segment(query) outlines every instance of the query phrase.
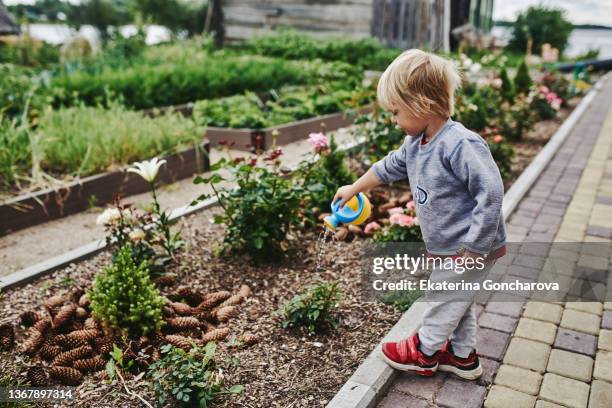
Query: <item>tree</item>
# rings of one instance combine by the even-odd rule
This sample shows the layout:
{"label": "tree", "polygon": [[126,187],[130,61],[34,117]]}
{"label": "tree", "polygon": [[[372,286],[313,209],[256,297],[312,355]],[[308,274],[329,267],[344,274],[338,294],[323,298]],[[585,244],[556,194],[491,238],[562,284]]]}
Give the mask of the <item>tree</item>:
{"label": "tree", "polygon": [[134,0],[135,11],[141,13],[144,18],[175,31],[185,30],[191,35],[201,33],[204,27],[206,16],[208,2],[204,0]]}
{"label": "tree", "polygon": [[541,52],[542,44],[549,43],[554,47],[558,49],[560,54],[562,54],[568,43],[570,35],[573,29],[572,25],[566,18],[566,10],[559,8],[549,7],[543,5],[531,6],[525,11],[519,14],[513,26],[513,35],[507,47],[523,52],[527,49],[527,44],[529,39],[533,39],[532,52],[538,54]]}
{"label": "tree", "polygon": [[73,6],[70,10],[68,21],[72,24],[78,25],[91,24],[99,30],[103,38],[107,39],[109,34],[108,27],[127,24],[133,21],[133,17],[130,11],[130,7],[129,0],[86,0],[80,4]]}

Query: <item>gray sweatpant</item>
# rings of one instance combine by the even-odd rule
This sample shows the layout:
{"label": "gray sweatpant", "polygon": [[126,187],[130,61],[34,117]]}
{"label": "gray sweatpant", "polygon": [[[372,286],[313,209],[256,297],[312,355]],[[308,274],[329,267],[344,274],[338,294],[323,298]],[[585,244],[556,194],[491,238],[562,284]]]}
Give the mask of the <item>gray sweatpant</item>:
{"label": "gray sweatpant", "polygon": [[[426,354],[431,355],[441,349],[445,341],[450,338],[453,350],[458,357],[466,358],[476,346],[477,324],[475,297],[478,293],[445,293],[437,292],[435,298],[440,300],[429,302],[429,307],[424,315],[422,324],[418,332],[421,344],[420,349]],[[433,269],[429,279],[433,282],[460,282],[461,280],[482,281],[497,260],[487,261],[483,270],[470,270],[460,274],[451,269]]]}

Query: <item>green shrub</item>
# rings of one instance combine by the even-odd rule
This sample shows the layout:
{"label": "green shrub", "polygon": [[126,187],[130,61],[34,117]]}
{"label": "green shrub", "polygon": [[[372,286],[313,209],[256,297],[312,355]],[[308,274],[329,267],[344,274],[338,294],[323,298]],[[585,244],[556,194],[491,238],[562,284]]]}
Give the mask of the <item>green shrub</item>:
{"label": "green shrub", "polygon": [[162,309],[164,302],[158,291],[150,280],[149,273],[145,261],[138,266],[133,261],[130,248],[125,245],[117,255],[113,264],[104,269],[103,273],[96,276],[94,285],[89,294],[91,301],[92,314],[101,321],[107,329],[129,335],[133,337],[142,335],[159,330],[163,324]]}
{"label": "green shrub", "polygon": [[223,373],[215,368],[214,357],[216,345],[213,341],[202,347],[194,345],[189,352],[173,347],[168,344],[161,346],[162,357],[149,367],[149,375],[152,379],[159,406],[166,406],[170,395],[180,406],[191,406],[206,407],[217,395],[231,393],[239,393],[243,391],[243,386],[236,385],[229,388],[225,387]]}
{"label": "green shrub", "polygon": [[82,71],[61,74],[54,78],[52,85],[55,106],[72,104],[72,94],[77,93],[79,99],[88,105],[96,105],[104,101],[108,92],[122,97],[127,107],[141,109],[180,104],[205,99],[234,95],[249,90],[255,92],[265,91],[288,84],[309,84],[334,80],[354,81],[360,71],[348,65],[340,63],[322,63],[318,61],[292,61],[256,56],[223,57],[217,58],[212,55],[199,62],[186,61],[181,63],[167,62],[159,65],[139,64],[119,69],[107,69],[101,72],[90,73]]}
{"label": "green shrub", "polygon": [[[287,236],[291,229],[300,223],[299,215],[304,195],[303,188],[280,174],[277,163],[271,168],[257,166],[257,158],[246,164],[243,158],[227,159],[223,158],[212,166],[211,170],[216,171],[223,168],[231,173],[231,180],[237,184],[236,188],[217,188],[216,184],[226,180],[220,173],[214,173],[209,177],[196,177],[194,183],[210,184],[224,212],[214,217],[215,223],[226,225],[224,240],[225,249],[248,253],[256,261],[268,261],[277,260],[288,248]],[[281,152],[279,148],[269,154],[265,161],[274,162]],[[201,195],[198,200],[206,199],[211,195]]]}
{"label": "green shrub", "polygon": [[105,171],[111,168],[160,155],[174,153],[201,140],[202,134],[192,121],[177,114],[169,114],[153,118],[148,117],[139,112],[127,111],[115,101],[108,109],[80,106],[72,108],[64,108],[54,111],[48,110],[41,116],[37,131],[40,136],[43,155],[42,168],[48,171],[61,174],[73,174],[83,176]]}
{"label": "green shrub", "polygon": [[32,162],[32,145],[30,139],[30,131],[27,125],[20,125],[16,119],[11,119],[3,117],[0,113],[0,189],[9,188],[17,183],[30,170]]}
{"label": "green shrub", "polygon": [[423,292],[419,290],[393,290],[388,293],[383,300],[385,304],[390,304],[394,306],[398,310],[403,312],[409,309],[415,301],[419,299],[423,294]]}
{"label": "green shrub", "polygon": [[291,300],[284,305],[279,311],[284,318],[282,325],[285,328],[289,327],[302,326],[306,328],[308,332],[313,333],[330,327],[335,328],[338,323],[334,310],[336,308],[341,296],[338,282],[333,282],[309,286],[304,293],[298,294]]}
{"label": "green shrub", "polygon": [[385,156],[391,151],[399,147],[403,142],[407,136],[403,131],[392,122],[390,113],[377,107],[374,112],[367,114],[358,116],[353,123],[357,126],[354,133],[357,138],[365,141],[362,145],[361,156],[364,165],[368,167]]}
{"label": "green shrub", "polygon": [[0,115],[4,115],[16,117],[22,115],[25,111],[27,102],[31,100],[37,87],[37,80],[33,72],[29,69],[21,68],[11,64],[0,64]]}
{"label": "green shrub", "polygon": [[529,73],[529,70],[525,61],[523,61],[519,66],[516,75],[514,79],[514,88],[517,93],[521,93],[525,94],[529,93],[529,91],[533,82]]}
{"label": "green shrub", "polygon": [[496,136],[488,140],[488,145],[492,155],[500,171],[503,180],[508,180],[511,175],[511,166],[515,153],[514,148],[501,137]]}
{"label": "green shrub", "polygon": [[500,78],[502,82],[501,89],[500,88],[503,99],[509,102],[512,102],[514,97],[514,87],[508,75],[507,70],[503,68],[500,73]]}
{"label": "green shrub", "polygon": [[566,11],[560,8],[550,7],[543,5],[531,6],[525,11],[519,14],[513,26],[513,35],[507,47],[524,53],[527,48],[527,43],[529,38],[533,39],[532,53],[537,54],[541,54],[541,48],[544,43],[549,43],[554,47],[562,54],[568,43],[570,35],[573,29],[571,22],[566,19]]}
{"label": "green shrub", "polygon": [[499,133],[509,140],[512,141],[517,141],[521,139],[525,131],[529,129],[535,121],[536,117],[531,105],[528,101],[527,95],[522,94],[515,97],[514,103],[510,104],[506,103],[502,106],[501,113],[495,122],[499,124]]}

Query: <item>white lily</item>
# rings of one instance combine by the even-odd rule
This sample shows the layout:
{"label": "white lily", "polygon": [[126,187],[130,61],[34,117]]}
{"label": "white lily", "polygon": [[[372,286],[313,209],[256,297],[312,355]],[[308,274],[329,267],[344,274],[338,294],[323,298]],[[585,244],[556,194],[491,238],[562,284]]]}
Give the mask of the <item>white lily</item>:
{"label": "white lily", "polygon": [[119,209],[115,208],[107,208],[98,216],[96,221],[97,225],[103,225],[112,224],[116,221],[121,217],[121,213]]}
{"label": "white lily", "polygon": [[166,160],[159,160],[156,157],[148,161],[137,162],[132,165],[134,166],[130,168],[126,171],[135,173],[139,175],[146,181],[150,183],[154,181],[157,176],[159,170],[162,165],[166,163]]}

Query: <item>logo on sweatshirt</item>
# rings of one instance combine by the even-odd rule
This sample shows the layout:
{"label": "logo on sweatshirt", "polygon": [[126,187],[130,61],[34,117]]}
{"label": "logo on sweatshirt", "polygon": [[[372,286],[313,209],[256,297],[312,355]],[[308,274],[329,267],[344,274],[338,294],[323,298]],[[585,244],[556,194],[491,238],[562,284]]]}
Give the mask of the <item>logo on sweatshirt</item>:
{"label": "logo on sweatshirt", "polygon": [[415,193],[414,191],[414,197],[418,204],[422,205],[426,203],[428,198],[428,194],[424,189],[417,185]]}

